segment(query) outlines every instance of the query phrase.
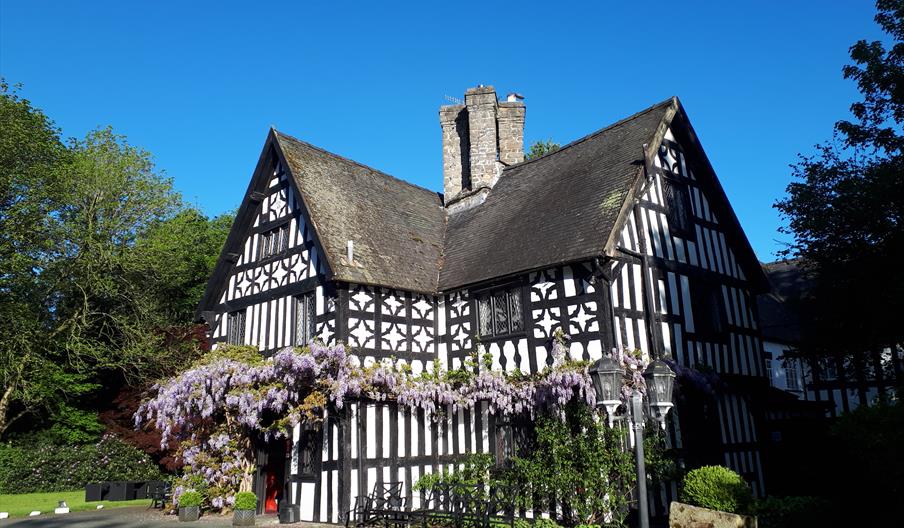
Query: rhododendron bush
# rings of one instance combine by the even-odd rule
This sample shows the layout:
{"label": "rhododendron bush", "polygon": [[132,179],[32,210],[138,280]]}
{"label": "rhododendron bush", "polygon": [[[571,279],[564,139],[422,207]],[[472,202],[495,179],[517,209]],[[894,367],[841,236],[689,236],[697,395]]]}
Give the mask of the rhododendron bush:
{"label": "rhododendron bush", "polygon": [[[135,416],[137,428],[149,423],[162,433],[162,446],[177,446],[186,471],[182,484],[174,489],[175,500],[184,489],[204,487],[211,507],[218,509],[230,507],[237,492],[250,490],[254,465],[253,438],[285,438],[297,423],[319,424],[327,408],[341,410],[349,398],[394,402],[432,417],[485,402],[490,413],[507,416],[559,410],[574,399],[593,406],[595,398],[586,363],[572,360],[567,355],[567,337],[558,331],[551,347],[554,364],[534,376],[516,372],[507,374],[491,368],[490,358],[470,359],[460,369],[448,371],[439,367],[415,375],[408,366],[390,359],[364,366],[341,345],[325,346],[316,342],[305,348],[286,348],[266,360],[250,347],[227,347],[210,353],[190,369],[152,389],[152,397],[141,406]],[[642,388],[642,378],[631,369],[625,379]],[[620,358],[623,364],[639,361],[639,354],[628,354],[629,359]]]}

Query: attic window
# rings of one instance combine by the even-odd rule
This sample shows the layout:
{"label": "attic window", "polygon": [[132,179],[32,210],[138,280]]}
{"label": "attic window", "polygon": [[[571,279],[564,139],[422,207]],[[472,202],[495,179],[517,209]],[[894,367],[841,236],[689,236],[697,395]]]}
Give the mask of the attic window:
{"label": "attic window", "polygon": [[524,319],[522,307],[522,290],[519,286],[490,290],[477,295],[477,309],[479,334],[481,338],[494,338],[524,332]]}
{"label": "attic window", "polygon": [[663,178],[663,196],[665,203],[667,220],[669,228],[672,234],[686,238],[690,235],[692,227],[691,218],[691,213],[688,189],[686,184],[667,178]]}
{"label": "attic window", "polygon": [[280,226],[260,234],[258,258],[260,260],[283,253],[288,249],[289,239],[289,225],[287,223]]}

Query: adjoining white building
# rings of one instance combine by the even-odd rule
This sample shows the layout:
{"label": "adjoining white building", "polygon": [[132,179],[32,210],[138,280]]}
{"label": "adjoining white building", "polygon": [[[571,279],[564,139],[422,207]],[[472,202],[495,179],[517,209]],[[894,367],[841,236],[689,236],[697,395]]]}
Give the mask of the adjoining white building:
{"label": "adjoining white building", "polygon": [[878,352],[862,368],[855,368],[841,355],[818,359],[802,358],[794,352],[806,344],[806,326],[802,318],[807,316],[802,313],[801,300],[805,298],[811,282],[798,260],[783,260],[762,265],[772,286],[770,292],[759,296],[757,301],[763,338],[765,367],[771,385],[807,401],[826,402],[828,415],[835,416],[851,411],[862,405],[876,404],[882,394],[889,399],[895,398],[895,381],[904,363],[904,351],[887,349]]}

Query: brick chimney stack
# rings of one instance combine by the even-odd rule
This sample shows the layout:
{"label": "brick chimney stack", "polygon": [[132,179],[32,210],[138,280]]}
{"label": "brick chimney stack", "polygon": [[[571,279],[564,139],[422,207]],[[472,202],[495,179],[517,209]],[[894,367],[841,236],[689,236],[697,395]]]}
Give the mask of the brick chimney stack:
{"label": "brick chimney stack", "polygon": [[440,107],[440,122],[442,131],[444,188],[445,201],[447,206],[478,194],[483,195],[476,203],[480,203],[495,183],[503,167],[524,161],[523,134],[525,115],[525,105],[516,94],[510,95],[507,101],[498,102],[495,90],[492,86],[479,86],[465,91],[465,105],[449,105]]}

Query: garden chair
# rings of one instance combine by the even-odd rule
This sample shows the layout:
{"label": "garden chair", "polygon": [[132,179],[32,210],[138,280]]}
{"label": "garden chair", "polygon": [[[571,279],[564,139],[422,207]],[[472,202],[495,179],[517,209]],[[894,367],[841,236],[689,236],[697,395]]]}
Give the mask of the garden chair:
{"label": "garden chair", "polygon": [[172,485],[168,482],[155,482],[148,484],[148,496],[152,501],[149,508],[161,509],[165,508],[166,504],[170,502],[172,495]]}

